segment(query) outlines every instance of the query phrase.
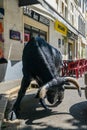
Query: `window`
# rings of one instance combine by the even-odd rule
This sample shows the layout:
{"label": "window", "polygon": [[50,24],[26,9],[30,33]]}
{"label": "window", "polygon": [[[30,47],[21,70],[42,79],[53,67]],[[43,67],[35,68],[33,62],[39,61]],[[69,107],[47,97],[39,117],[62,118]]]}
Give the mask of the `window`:
{"label": "window", "polygon": [[56,0],[57,8],[58,11],[59,0]]}
{"label": "window", "polygon": [[57,5],[59,2],[59,0],[56,0]]}
{"label": "window", "polygon": [[75,15],[71,14],[71,22],[74,27],[74,16]]}
{"label": "window", "polygon": [[85,5],[85,1],[83,0],[83,5],[82,10],[84,14],[85,7],[84,3]]}
{"label": "window", "polygon": [[64,17],[64,3],[62,1],[62,14]]}
{"label": "window", "polygon": [[68,17],[68,10],[66,6],[65,8],[65,18],[67,21]]}
{"label": "window", "polygon": [[62,45],[64,45],[64,39],[62,39]]}
{"label": "window", "polygon": [[62,14],[64,11],[64,3],[62,1]]}
{"label": "window", "polygon": [[66,5],[67,4],[67,0],[65,0]]}
{"label": "window", "polygon": [[39,36],[45,39],[46,41],[47,39],[47,33],[44,31],[39,29],[25,24],[24,27],[24,33],[28,35],[25,35],[25,40],[26,38],[27,40],[29,35],[29,40],[32,36],[34,37]]}
{"label": "window", "polygon": [[81,33],[85,36],[85,29],[82,28],[85,28],[85,23],[83,19],[79,16],[78,19],[79,19],[78,22],[78,28]]}
{"label": "window", "polygon": [[73,7],[74,9],[72,2],[71,5],[71,10],[73,14]]}
{"label": "window", "polygon": [[78,5],[80,8],[81,6],[81,0],[79,0]]}
{"label": "window", "polygon": [[61,39],[58,39],[58,46],[60,49],[61,45]]}

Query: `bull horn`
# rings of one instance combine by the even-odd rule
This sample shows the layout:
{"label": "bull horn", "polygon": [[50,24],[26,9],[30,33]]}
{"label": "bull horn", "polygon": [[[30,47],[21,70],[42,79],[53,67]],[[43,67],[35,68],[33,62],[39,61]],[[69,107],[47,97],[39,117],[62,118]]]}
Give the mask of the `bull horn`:
{"label": "bull horn", "polygon": [[71,77],[66,77],[65,79],[69,82],[74,84],[78,90],[78,93],[81,98],[81,89],[77,81],[75,81],[77,80]]}
{"label": "bull horn", "polygon": [[[64,80],[74,84],[78,90],[78,93],[81,98],[81,89],[77,81],[75,81],[77,80],[71,77],[66,77],[63,79],[66,79]],[[49,87],[44,85],[41,89],[39,95],[39,97],[43,99],[45,97]]]}
{"label": "bull horn", "polygon": [[39,95],[41,105],[46,109],[44,110],[50,110],[48,107],[45,102],[45,99],[44,99],[48,90],[47,88],[48,87],[44,85],[40,90]]}
{"label": "bull horn", "polygon": [[45,98],[47,91],[48,91],[47,86],[44,85],[41,89],[39,95],[40,99],[41,99]]}

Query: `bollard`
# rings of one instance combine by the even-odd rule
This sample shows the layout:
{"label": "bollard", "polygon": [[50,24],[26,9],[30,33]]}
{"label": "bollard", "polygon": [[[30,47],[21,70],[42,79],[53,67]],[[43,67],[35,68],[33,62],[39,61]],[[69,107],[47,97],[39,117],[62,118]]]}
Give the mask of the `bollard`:
{"label": "bollard", "polygon": [[85,72],[84,77],[84,81],[86,86],[85,89],[85,96],[87,100],[87,72]]}
{"label": "bollard", "polygon": [[84,80],[86,87],[87,85],[87,72],[85,72],[84,76]]}
{"label": "bollard", "polygon": [[0,62],[0,82],[4,81],[5,73],[6,73],[7,63],[3,63],[1,64]]}

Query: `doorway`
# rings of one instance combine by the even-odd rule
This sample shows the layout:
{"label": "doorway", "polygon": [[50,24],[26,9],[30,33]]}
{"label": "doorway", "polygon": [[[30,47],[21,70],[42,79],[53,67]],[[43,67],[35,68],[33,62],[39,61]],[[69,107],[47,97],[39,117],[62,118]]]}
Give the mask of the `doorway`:
{"label": "doorway", "polygon": [[68,59],[71,60],[72,60],[73,56],[73,51],[72,53],[73,48],[73,44],[72,43],[68,43]]}

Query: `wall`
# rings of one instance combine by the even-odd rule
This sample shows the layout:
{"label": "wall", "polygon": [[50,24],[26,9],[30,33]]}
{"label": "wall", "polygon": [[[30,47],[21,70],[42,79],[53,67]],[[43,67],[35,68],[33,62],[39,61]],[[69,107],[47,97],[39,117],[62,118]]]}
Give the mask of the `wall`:
{"label": "wall", "polygon": [[60,35],[62,34],[58,33],[55,29],[54,31],[54,22],[51,21],[50,23],[49,34],[49,41],[54,47],[58,48],[58,39],[63,37]]}
{"label": "wall", "polygon": [[[22,52],[24,46],[23,43],[21,43],[23,40],[23,12],[22,8],[19,8],[18,5],[18,0],[4,0],[5,18],[4,16],[4,54],[7,59],[14,60],[21,60]],[[20,32],[21,36],[21,37],[20,41],[16,40],[11,40],[9,37],[9,32],[11,29],[16,31]]]}
{"label": "wall", "polygon": [[[49,35],[49,43],[53,46],[61,51],[63,58],[64,59],[68,58],[67,57],[67,50],[66,52],[67,48],[67,43],[65,42],[68,42],[64,40],[64,45],[62,45],[62,41],[64,37],[63,38],[62,34],[55,30],[54,29],[54,21],[50,21]],[[59,48],[58,42],[59,44],[58,39],[62,40],[61,41],[61,44]]]}
{"label": "wall", "polygon": [[[6,64],[0,64],[0,73],[1,71],[0,78],[0,82],[2,81],[18,79],[22,78],[22,63],[20,61],[22,57],[22,51],[23,53],[24,44],[20,41],[23,41],[23,33],[24,35],[23,30],[24,27],[23,22],[23,12],[22,8],[19,8],[18,5],[18,0],[2,0],[2,1],[0,0],[0,5],[2,7],[1,5],[3,5],[3,6],[5,13],[3,20],[4,34],[4,39],[3,43],[4,47],[4,57],[7,59],[8,63]],[[17,31],[19,32],[21,36],[20,40],[14,40],[10,39],[9,35],[9,31],[12,30]],[[13,66],[13,61],[15,61],[15,63]],[[20,62],[17,62],[18,61]]]}

